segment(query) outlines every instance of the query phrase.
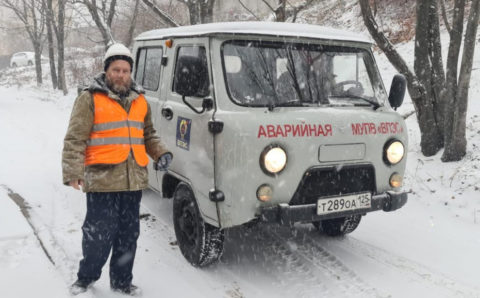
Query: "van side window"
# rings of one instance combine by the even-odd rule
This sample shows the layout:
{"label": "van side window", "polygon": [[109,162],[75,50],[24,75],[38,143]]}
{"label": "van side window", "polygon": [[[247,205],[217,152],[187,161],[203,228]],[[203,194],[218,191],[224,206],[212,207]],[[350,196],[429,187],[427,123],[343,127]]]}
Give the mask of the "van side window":
{"label": "van side window", "polygon": [[146,90],[155,91],[158,89],[160,78],[161,59],[163,54],[163,48],[142,48],[139,52],[138,56],[136,73],[135,78],[136,83],[142,85]]}
{"label": "van side window", "polygon": [[[209,70],[208,69],[208,65],[205,47],[201,46],[183,46],[178,49],[177,60],[178,62],[178,58],[182,56],[191,56],[195,57],[200,58],[200,59],[204,65],[205,69]],[[209,81],[208,72],[207,73],[207,77],[204,81],[205,83],[201,87],[199,91],[195,96],[198,97],[203,97],[207,96],[210,92],[209,91],[209,85],[210,85]],[[175,90],[175,80],[173,86],[172,90]]]}
{"label": "van side window", "polygon": [[140,85],[143,85],[143,81],[145,64],[146,49],[140,49],[139,53],[137,56],[136,68],[135,77],[135,82]]}

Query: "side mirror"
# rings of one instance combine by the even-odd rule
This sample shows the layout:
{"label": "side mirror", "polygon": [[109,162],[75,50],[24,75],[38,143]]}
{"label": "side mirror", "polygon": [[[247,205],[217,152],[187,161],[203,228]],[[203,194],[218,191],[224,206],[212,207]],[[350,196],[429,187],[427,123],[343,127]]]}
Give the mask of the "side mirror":
{"label": "side mirror", "polygon": [[187,97],[198,95],[202,87],[205,83],[208,75],[207,70],[204,65],[204,64],[200,58],[191,56],[179,56],[177,62],[175,72],[174,91],[182,96]]}
{"label": "side mirror", "polygon": [[395,110],[402,105],[404,99],[406,88],[406,83],[407,85],[406,79],[403,75],[399,74],[396,74],[393,79],[392,82],[388,99],[391,106]]}

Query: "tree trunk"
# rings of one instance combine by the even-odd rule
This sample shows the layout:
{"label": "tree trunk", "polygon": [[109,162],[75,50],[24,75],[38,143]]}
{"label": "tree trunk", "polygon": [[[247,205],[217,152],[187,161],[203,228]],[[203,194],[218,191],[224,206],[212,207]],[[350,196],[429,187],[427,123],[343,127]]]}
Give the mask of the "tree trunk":
{"label": "tree trunk", "polygon": [[417,78],[421,83],[424,89],[426,99],[431,97],[431,85],[430,80],[432,76],[432,69],[430,61],[429,52],[430,23],[428,15],[429,10],[432,0],[425,0],[421,1],[417,1],[416,12],[417,16],[422,16],[422,17],[417,18],[415,38],[414,63],[414,71]]}
{"label": "tree trunk", "polygon": [[446,105],[446,100],[445,96],[446,92],[445,87],[445,73],[443,64],[441,40],[440,37],[440,23],[438,9],[439,11],[437,0],[431,0],[428,13],[430,23],[429,25],[430,31],[428,41],[429,56],[432,66],[432,71],[430,80],[432,87],[431,95],[434,108],[434,113],[436,121],[442,140],[442,146],[443,148],[444,132],[444,121]]}
{"label": "tree trunk", "polygon": [[68,90],[66,81],[65,72],[65,63],[64,54],[64,39],[60,39],[57,41],[58,51],[58,65],[59,85],[59,89],[61,89],[62,90],[64,95],[68,94]]}
{"label": "tree trunk", "polygon": [[47,33],[48,45],[49,59],[50,71],[53,89],[57,89],[58,87],[57,73],[56,70],[55,63],[54,48],[53,31],[52,27],[54,26],[53,21],[53,17],[52,0],[47,0],[46,16],[47,22],[46,27],[47,25]]}
{"label": "tree trunk", "polygon": [[148,0],[142,0],[142,2],[150,8],[151,8],[154,13],[167,25],[171,27],[177,27],[180,25],[173,20],[171,16],[170,16],[155,5],[152,1]]}
{"label": "tree trunk", "polygon": [[457,161],[461,159],[465,156],[467,143],[466,136],[466,118],[468,102],[468,96],[475,46],[475,40],[477,32],[480,13],[480,0],[473,0],[467,24],[464,42],[461,67],[456,96],[457,105],[454,107],[452,131],[449,135],[452,138],[446,139],[445,150],[442,156],[442,161]]}
{"label": "tree trunk", "polygon": [[285,22],[286,20],[286,0],[278,0],[278,6],[275,11],[276,22]]}
{"label": "tree trunk", "polygon": [[42,47],[42,37],[44,33],[45,25],[45,7],[42,2],[35,0],[12,1],[10,0],[0,0],[0,5],[12,10],[15,14],[18,20],[22,22],[28,35],[34,49],[35,55],[35,68],[37,85],[41,85],[43,83],[42,78],[41,55]]}
{"label": "tree trunk", "polygon": [[[43,83],[42,74],[41,59],[42,45],[41,43],[42,39],[42,35],[44,27],[43,19],[41,16],[41,22],[38,21],[36,8],[34,0],[32,0],[29,4],[30,15],[32,19],[33,30],[31,34],[35,55],[35,67],[36,73],[37,85],[41,85]],[[39,15],[44,16],[43,11],[40,11]],[[28,13],[26,13],[27,17],[28,19]]]}
{"label": "tree trunk", "polygon": [[64,95],[68,94],[68,90],[66,80],[64,62],[65,64],[64,53],[65,29],[65,10],[66,0],[59,0],[58,7],[58,24],[56,33],[57,33],[58,70],[59,82],[59,87],[63,92]]}
{"label": "tree trunk", "polygon": [[192,25],[199,24],[201,23],[200,12],[200,8],[196,0],[191,2],[188,2],[187,5],[189,11],[190,23]]}
{"label": "tree trunk", "polygon": [[438,128],[435,118],[434,112],[430,100],[425,93],[419,93],[418,90],[419,87],[414,83],[407,82],[408,88],[410,94],[417,94],[415,97],[411,95],[411,98],[414,105],[421,135],[420,147],[423,155],[428,156],[434,155],[443,147],[443,139],[440,131]]}
{"label": "tree trunk", "polygon": [[451,112],[458,106],[457,96],[458,88],[458,62],[462,38],[465,0],[455,0],[454,9],[454,13],[452,25],[452,29],[450,33],[450,41],[447,61],[446,84],[446,96],[448,109],[445,112],[445,150],[442,156],[442,160],[445,161],[456,160],[457,154],[456,149],[454,145],[456,136],[455,135],[455,112]]}
{"label": "tree trunk", "polygon": [[205,23],[209,23],[213,22],[213,9],[215,0],[196,0],[192,1],[184,0],[182,1],[186,4],[189,11],[190,20],[190,24],[192,25]]}
{"label": "tree trunk", "polygon": [[35,64],[36,76],[37,86],[39,86],[43,84],[42,76],[41,57],[41,45],[39,41],[34,41],[33,44],[35,55]]}
{"label": "tree trunk", "polygon": [[[83,2],[87,8],[90,13],[91,16],[102,36],[103,42],[105,46],[105,49],[112,41],[113,43],[113,38],[111,34],[111,30],[112,29],[107,26],[107,20],[106,20],[100,16],[99,11],[96,5],[95,1],[91,2],[87,0],[84,0]],[[110,13],[107,18],[108,20],[110,17]]]}
{"label": "tree trunk", "polygon": [[215,0],[208,0],[201,4],[200,12],[201,10],[201,22],[204,23],[212,23],[213,21],[213,10],[215,2]]}
{"label": "tree trunk", "polygon": [[442,147],[443,143],[443,139],[435,119],[434,111],[432,102],[428,95],[427,89],[419,79],[409,68],[403,59],[394,48],[383,32],[379,31],[379,27],[374,18],[369,4],[369,0],[359,0],[364,21],[366,26],[376,43],[385,54],[392,65],[402,74],[407,78],[408,90],[414,105],[418,121],[421,134],[421,142],[420,144],[422,153],[426,156],[430,156],[436,154]]}
{"label": "tree trunk", "polygon": [[417,1],[417,17],[415,41],[415,48],[414,71],[418,80],[423,87],[421,96],[412,96],[412,100],[416,108],[418,121],[422,135],[421,145],[423,154],[427,156],[436,154],[443,146],[443,126],[439,120],[436,112],[434,82],[435,73],[433,65],[436,61],[432,60],[433,45],[432,40],[435,40],[433,27],[435,26],[435,19],[431,13],[431,9],[436,7],[434,3],[436,0]]}
{"label": "tree trunk", "polygon": [[135,30],[136,21],[138,14],[140,0],[135,0],[135,6],[133,12],[132,19],[130,23],[130,24],[125,41],[124,43],[126,47],[130,47],[131,43],[132,44],[134,32]]}

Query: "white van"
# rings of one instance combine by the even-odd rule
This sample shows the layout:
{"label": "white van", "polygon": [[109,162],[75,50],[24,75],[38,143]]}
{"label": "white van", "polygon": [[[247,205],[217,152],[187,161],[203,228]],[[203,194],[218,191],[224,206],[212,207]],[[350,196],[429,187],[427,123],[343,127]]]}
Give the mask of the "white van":
{"label": "white van", "polygon": [[386,92],[373,57],[371,40],[356,34],[317,26],[286,23],[247,22],[243,23],[217,23],[148,31],[136,38],[134,48],[136,58],[134,79],[146,89],[146,97],[151,105],[155,128],[175,157],[167,173],[149,169],[150,186],[164,197],[174,199],[173,208],[175,233],[182,253],[189,262],[196,266],[205,266],[219,259],[223,249],[224,229],[252,222],[277,223],[291,225],[297,222],[311,223],[326,235],[337,236],[352,232],[358,225],[362,216],[375,210],[392,211],[404,206],[408,196],[401,188],[406,163],[407,131],[403,118],[393,110],[402,104],[406,83],[402,75],[394,76],[389,96]]}

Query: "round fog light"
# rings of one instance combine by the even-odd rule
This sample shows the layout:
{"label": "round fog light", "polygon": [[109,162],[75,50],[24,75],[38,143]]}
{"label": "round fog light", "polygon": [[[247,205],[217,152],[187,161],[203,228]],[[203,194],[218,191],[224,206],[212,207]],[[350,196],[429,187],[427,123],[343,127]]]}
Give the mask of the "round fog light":
{"label": "round fog light", "polygon": [[403,179],[402,175],[401,175],[397,173],[393,173],[390,178],[389,184],[390,182],[391,187],[396,188],[398,188],[402,186]]}
{"label": "round fog light", "polygon": [[267,202],[267,201],[271,200],[273,194],[273,190],[269,185],[263,184],[265,185],[261,185],[257,190],[257,194],[256,192],[257,198],[257,199],[263,202]]}

